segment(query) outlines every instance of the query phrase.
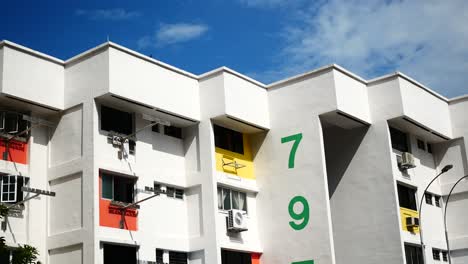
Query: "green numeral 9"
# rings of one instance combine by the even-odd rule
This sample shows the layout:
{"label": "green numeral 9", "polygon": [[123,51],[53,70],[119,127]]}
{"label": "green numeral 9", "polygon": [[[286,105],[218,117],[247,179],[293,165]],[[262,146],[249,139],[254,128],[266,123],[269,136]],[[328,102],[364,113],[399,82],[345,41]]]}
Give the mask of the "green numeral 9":
{"label": "green numeral 9", "polygon": [[[297,221],[303,220],[299,224],[294,221],[290,221],[289,224],[294,230],[301,230],[305,228],[308,223],[309,219],[309,206],[307,200],[302,196],[295,196],[290,202],[288,208],[289,214],[291,218]],[[297,203],[301,203],[303,208],[301,212],[297,214],[294,210],[294,205]]]}

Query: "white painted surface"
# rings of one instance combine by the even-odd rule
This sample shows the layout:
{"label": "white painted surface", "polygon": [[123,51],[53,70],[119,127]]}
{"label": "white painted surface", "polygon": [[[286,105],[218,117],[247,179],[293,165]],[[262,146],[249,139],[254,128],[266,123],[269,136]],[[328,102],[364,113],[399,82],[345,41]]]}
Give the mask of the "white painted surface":
{"label": "white painted surface", "polygon": [[339,71],[335,70],[334,69],[333,74],[335,82],[334,86],[336,91],[337,109],[347,113],[364,121],[370,123],[370,118],[368,98],[368,90],[365,84],[350,77]]}
{"label": "white painted surface", "polygon": [[[224,81],[225,99],[226,114],[258,126],[265,128],[269,128],[268,98],[266,89],[240,78],[232,74],[226,72],[223,73]],[[255,109],[255,111],[251,110]]]}
{"label": "white painted surface", "polygon": [[3,49],[3,84],[2,93],[8,94],[19,98],[55,108],[60,109],[64,109],[64,70],[62,65],[39,58],[5,46]]}
{"label": "white painted surface", "polygon": [[109,56],[110,92],[117,95],[139,102],[161,109],[197,120],[200,118],[200,109],[199,100],[198,83],[196,79],[188,77],[127,54],[112,47],[109,51]]}
{"label": "white painted surface", "polygon": [[439,133],[448,137],[452,137],[452,129],[449,111],[447,102],[441,99],[436,97],[424,90],[404,79],[400,78],[399,81],[401,94],[401,98],[405,115]]}
{"label": "white painted surface", "polygon": [[[230,70],[195,76],[109,43],[64,62],[18,47],[14,49],[4,46],[0,50],[0,91],[51,107],[69,110],[51,116],[57,120],[56,129],[34,128],[30,144],[30,165],[16,165],[0,160],[0,172],[18,172],[31,178],[31,187],[56,190],[56,198],[42,197],[27,203],[23,219],[11,219],[11,229],[0,235],[6,237],[9,245],[28,243],[38,247],[42,263],[102,263],[101,242],[139,245],[139,259],[155,261],[155,248],[189,252],[190,263],[219,264],[221,248],[262,253],[261,263],[287,263],[309,259],[322,263],[349,263],[352,256],[359,263],[383,261],[400,264],[404,255],[403,246],[405,242],[418,243],[418,238],[400,230],[396,192],[396,180],[415,186],[420,190],[446,163],[453,163],[456,167],[429,190],[439,195],[462,174],[468,173],[466,149],[468,133],[466,118],[468,103],[462,98],[448,105],[444,98],[435,95],[397,75],[370,83],[334,65],[267,86],[248,79]],[[136,154],[128,160],[119,160],[116,149],[107,143],[107,132],[100,130],[99,105],[110,92],[138,102],[201,121],[183,129],[184,139],[176,139],[147,129],[137,135]],[[137,177],[137,189],[152,186],[155,181],[185,189],[184,201],[161,196],[142,203],[139,213],[138,231],[129,231],[99,226],[99,169],[109,170]],[[252,135],[256,180],[242,180],[234,183],[215,170],[212,119],[228,115],[271,130]],[[337,183],[325,166],[326,135],[317,116],[337,110],[342,111],[372,124],[362,140],[351,140],[342,144],[357,143],[357,148],[331,200],[328,185]],[[460,138],[434,147],[434,155],[417,151],[415,136],[411,140],[418,167],[404,177],[396,167],[396,161],[390,147],[387,121],[405,115],[441,134]],[[217,209],[217,184],[227,185],[248,192],[249,230],[236,237],[226,235],[225,214]],[[453,263],[465,263],[468,232],[462,219],[466,219],[466,187],[461,185],[454,203],[450,205],[449,235],[457,248]],[[431,246],[444,248],[440,208],[424,205],[423,220],[427,257],[431,259]],[[303,231],[293,231],[289,225],[288,203],[296,194],[306,197],[311,208],[309,224]],[[303,132],[303,139],[298,149],[295,169],[287,169],[287,163],[292,143],[281,144],[281,137]],[[137,112],[135,121],[136,129],[148,124]],[[148,197],[150,193],[138,192],[137,199]],[[339,161],[339,147],[332,156]],[[39,92],[30,87],[46,87]]]}

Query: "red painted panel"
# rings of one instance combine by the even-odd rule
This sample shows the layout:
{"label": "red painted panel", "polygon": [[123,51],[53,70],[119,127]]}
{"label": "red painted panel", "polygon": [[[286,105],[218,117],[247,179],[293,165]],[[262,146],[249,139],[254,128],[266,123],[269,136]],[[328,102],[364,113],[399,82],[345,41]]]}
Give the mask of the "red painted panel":
{"label": "red painted panel", "polygon": [[[100,226],[103,226],[116,228],[120,228],[120,223],[122,218],[121,211],[116,207],[110,205],[111,201],[106,199],[101,199],[102,193],[101,195],[102,189],[101,187],[102,183],[102,179],[100,174],[99,179],[99,212]],[[138,231],[137,219],[138,221],[138,211],[135,209],[127,209],[124,219],[125,219],[124,224],[124,229],[134,231]]]}
{"label": "red painted panel", "polygon": [[259,253],[251,253],[251,263],[254,264],[260,264],[260,258],[261,254]]}
{"label": "red painted panel", "polygon": [[[9,142],[8,155],[8,161],[10,161],[23,164],[27,164],[28,152],[28,143],[14,140],[13,140]],[[0,160],[6,148],[6,143],[4,139],[0,139]]]}

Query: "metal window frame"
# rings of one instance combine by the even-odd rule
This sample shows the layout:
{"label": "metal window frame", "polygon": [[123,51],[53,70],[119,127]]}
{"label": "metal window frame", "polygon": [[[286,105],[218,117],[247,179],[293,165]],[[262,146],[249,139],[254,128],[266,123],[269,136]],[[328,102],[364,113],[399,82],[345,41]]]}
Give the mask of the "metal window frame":
{"label": "metal window frame", "polygon": [[[2,175],[0,187],[0,201],[3,203],[13,203],[17,201],[17,183],[18,183],[16,175]],[[10,179],[13,177],[15,179],[13,192],[9,190],[10,185],[12,184]],[[8,178],[7,188],[9,189],[5,191],[3,188],[4,184],[5,184],[4,181],[5,178]],[[3,194],[4,194],[7,193],[8,195],[8,199],[6,200],[3,199]],[[12,200],[9,199],[9,197],[12,192],[14,195],[14,199]]]}
{"label": "metal window frame", "polygon": [[[230,188],[219,187],[219,188],[221,191],[221,199],[222,197],[221,207],[220,209],[224,211],[229,210],[224,208],[224,202],[223,195],[225,190],[229,190],[231,194],[230,197],[230,205],[231,209],[239,210],[245,212],[246,214],[248,213],[247,198],[247,193],[239,190],[230,189]],[[245,194],[245,200],[246,206],[245,210],[233,208],[233,203],[232,201],[233,197],[233,191],[237,192],[239,201],[241,200],[239,199],[241,194]]]}

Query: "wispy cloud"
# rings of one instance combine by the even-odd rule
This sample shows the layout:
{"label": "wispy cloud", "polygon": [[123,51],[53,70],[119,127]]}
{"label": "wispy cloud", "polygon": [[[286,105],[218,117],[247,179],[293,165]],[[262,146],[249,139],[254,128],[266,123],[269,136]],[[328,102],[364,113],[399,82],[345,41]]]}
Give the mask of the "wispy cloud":
{"label": "wispy cloud", "polygon": [[85,17],[91,20],[126,20],[135,18],[141,16],[141,13],[136,11],[128,11],[122,8],[115,8],[113,9],[101,9],[89,10],[79,9],[75,10],[75,15]]}
{"label": "wispy cloud", "polygon": [[140,49],[146,48],[151,46],[160,47],[172,44],[184,42],[199,38],[203,35],[209,30],[208,26],[201,24],[179,23],[174,24],[161,24],[154,34],[144,36],[138,40],[137,44]]}
{"label": "wispy cloud", "polygon": [[364,1],[354,0],[345,1],[331,0],[320,5],[312,4],[304,9],[290,10],[296,19],[291,21],[281,32],[283,43],[280,67],[274,67],[255,74],[263,77],[263,81],[272,81],[330,63],[337,63],[367,78],[373,77],[396,70],[400,70],[448,97],[468,93],[468,50],[466,46],[468,40],[468,2],[463,0],[444,1],[426,0],[399,1],[377,0]]}

